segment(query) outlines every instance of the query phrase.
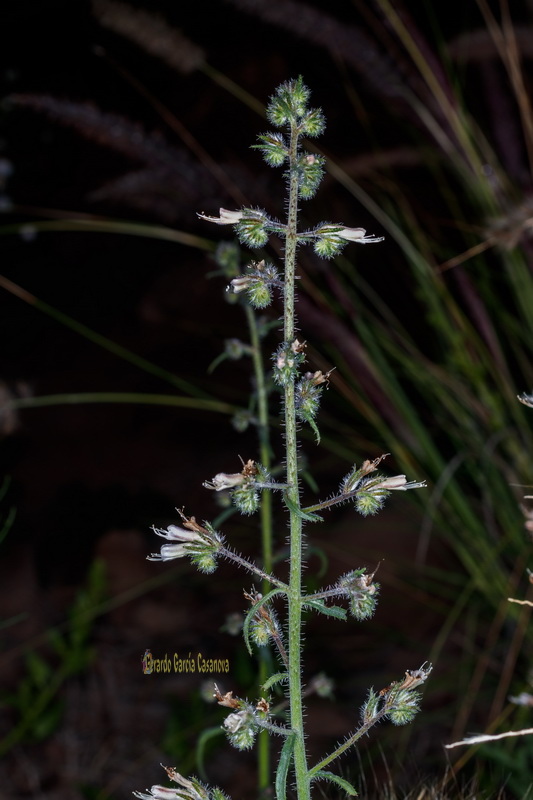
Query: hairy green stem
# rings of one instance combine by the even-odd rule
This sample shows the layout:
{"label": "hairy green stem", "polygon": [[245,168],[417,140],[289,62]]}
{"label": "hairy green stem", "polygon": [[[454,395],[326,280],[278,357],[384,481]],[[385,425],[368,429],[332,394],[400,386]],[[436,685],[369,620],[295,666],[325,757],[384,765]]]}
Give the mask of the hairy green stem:
{"label": "hairy green stem", "polygon": [[[303,722],[303,708],[301,678],[301,641],[302,607],[301,589],[302,577],[302,519],[296,512],[290,510],[290,571],[288,605],[289,659],[290,727],[295,734],[294,765],[298,800],[310,800],[310,784],[308,773]],[[296,167],[297,160],[298,130],[294,120],[291,124],[289,196],[288,221],[285,242],[284,328],[284,341],[288,344],[293,343],[295,330],[295,311],[294,307],[298,204],[298,175]],[[285,387],[284,403],[285,421],[287,484],[287,495],[295,507],[300,507],[297,455],[297,433],[295,409],[295,391],[294,380],[290,380]]]}
{"label": "hairy green stem", "polygon": [[[304,513],[312,513],[329,508],[337,504],[348,502],[350,500],[357,497],[357,495],[361,493],[362,489],[361,488],[357,488],[349,492],[343,492],[325,501],[322,501],[316,504],[306,507],[302,509]],[[382,491],[381,495],[387,495],[387,491]],[[378,492],[374,492],[375,495],[378,495]]]}
{"label": "hairy green stem", "polygon": [[[265,370],[256,316],[250,305],[246,304],[245,310],[249,331],[256,388],[258,429],[260,461],[268,473],[271,465],[271,451],[269,437],[268,397]],[[271,573],[273,564],[273,536],[272,493],[264,488],[261,494],[260,516],[262,549],[262,566],[266,573]],[[271,784],[270,738],[267,730],[262,730],[258,737],[258,788],[260,792],[266,791]],[[268,653],[261,647],[259,657],[259,686],[263,685],[269,677],[269,668]],[[269,582],[263,578],[262,585],[263,595],[269,591]]]}
{"label": "hairy green stem", "polygon": [[[249,330],[252,349],[252,356],[258,408],[257,413],[260,459],[262,464],[268,472],[271,466],[271,453],[269,436],[268,394],[266,384],[264,363],[261,348],[257,322],[254,311],[247,303],[245,309]],[[272,569],[272,496],[270,491],[263,489],[261,504],[262,557],[264,570],[269,574]],[[268,585],[264,585],[263,590],[268,592]]]}
{"label": "hairy green stem", "polygon": [[362,725],[341,745],[317,764],[313,768],[309,770],[309,777],[312,779],[314,775],[330,764],[337,758],[348,750],[372,727],[390,712],[393,702],[388,702],[372,719]]}
{"label": "hairy green stem", "polygon": [[268,733],[269,731],[274,734],[279,735],[286,737],[292,735],[293,731],[291,730],[267,721],[260,720],[258,723],[263,730]]}
{"label": "hairy green stem", "polygon": [[284,591],[290,592],[289,586],[282,581],[276,578],[275,576],[268,574],[253,563],[240,556],[229,548],[223,545],[217,549],[217,554],[230,560],[261,578],[269,591],[271,585],[275,586]]}

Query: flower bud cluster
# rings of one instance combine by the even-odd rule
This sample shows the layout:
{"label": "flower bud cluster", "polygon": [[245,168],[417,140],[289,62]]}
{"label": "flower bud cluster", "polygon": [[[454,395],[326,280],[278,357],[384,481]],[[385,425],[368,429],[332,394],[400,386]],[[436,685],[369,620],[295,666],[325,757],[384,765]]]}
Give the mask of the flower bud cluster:
{"label": "flower bud cluster", "polygon": [[252,706],[248,705],[241,710],[230,714],[225,720],[224,724],[230,743],[239,750],[246,750],[252,747],[259,729]]}
{"label": "flower bud cluster", "polygon": [[237,432],[241,433],[245,432],[248,428],[256,419],[249,409],[242,408],[236,411],[231,420],[231,423],[233,427]]}
{"label": "flower bud cluster", "polygon": [[250,345],[241,341],[240,339],[234,338],[225,340],[224,345],[224,351],[226,356],[231,360],[240,360],[245,355],[250,355],[251,351]]}
{"label": "flower bud cluster", "polygon": [[251,515],[257,512],[260,504],[260,494],[255,485],[255,481],[251,480],[245,482],[234,490],[231,495],[232,501],[239,511],[245,515]]}
{"label": "flower bud cluster", "polygon": [[362,244],[375,243],[383,241],[384,237],[377,237],[373,235],[366,235],[366,230],[363,228],[352,228],[342,225],[323,222],[310,233],[310,238],[314,239],[314,250],[321,258],[331,258],[341,252],[348,242],[354,242]]}
{"label": "flower bud cluster", "polygon": [[405,725],[412,721],[416,714],[420,709],[421,694],[418,692],[409,692],[404,690],[400,692],[395,696],[393,706],[386,716],[394,725]]}
{"label": "flower bud cluster", "polygon": [[152,561],[166,561],[188,556],[201,572],[210,573],[216,569],[216,555],[223,544],[223,538],[206,522],[205,527],[198,524],[193,516],[188,519],[182,515],[183,527],[170,525],[164,530],[153,526],[152,530],[158,535],[168,540],[170,544],[162,544],[159,554],[152,554],[146,558]]}
{"label": "flower bud cluster", "polygon": [[425,488],[425,481],[417,482],[413,481],[408,482],[405,475],[386,477],[380,474],[371,475],[385,456],[382,456],[372,461],[365,461],[359,470],[354,464],[353,469],[346,475],[341,484],[340,491],[348,499],[355,499],[355,509],[364,516],[377,513],[381,508],[392,490],[399,490],[404,491],[416,488]]}
{"label": "flower bud cluster", "polygon": [[254,149],[259,149],[262,153],[264,159],[269,166],[276,167],[281,166],[289,157],[289,148],[283,135],[276,132],[271,132],[257,136],[261,144],[251,146]]}
{"label": "flower bud cluster", "polygon": [[271,221],[264,210],[256,209],[243,209],[241,213],[241,218],[235,227],[235,231],[241,243],[252,248],[260,248],[265,246],[268,240],[269,232],[268,226]]}
{"label": "flower bud cluster", "polygon": [[215,253],[215,259],[217,264],[221,267],[225,277],[230,280],[240,274],[240,249],[236,242],[232,241],[221,241],[217,246]]}
{"label": "flower bud cluster", "polygon": [[325,375],[319,370],[313,373],[309,372],[304,375],[297,384],[295,390],[295,404],[296,416],[301,420],[311,424],[317,434],[318,434],[314,421],[319,409],[320,399],[324,385],[328,383],[329,372]]}
{"label": "flower bud cluster", "polygon": [[[269,605],[261,605],[257,610],[254,615],[250,625],[250,636],[257,646],[266,646],[271,639],[279,640],[281,632],[280,626],[274,611]],[[263,598],[259,592],[252,591],[252,593],[244,592],[245,596],[250,602],[253,605]]]}
{"label": "flower bud cluster", "polygon": [[341,483],[340,491],[344,494],[351,494],[356,491],[362,480],[365,476],[375,471],[380,462],[389,454],[385,454],[371,461],[366,459],[359,469],[355,464],[351,471],[346,475]]}
{"label": "flower bud cluster", "polygon": [[171,788],[158,785],[152,786],[146,793],[133,791],[133,795],[141,800],[229,800],[228,796],[217,787],[208,787],[201,783],[197,778],[193,777],[186,779],[177,772],[175,768],[167,767],[163,767],[167,773],[169,779],[177,783],[179,788]]}
{"label": "flower bud cluster", "polygon": [[274,230],[279,230],[283,228],[280,224],[274,223],[263,210],[246,208],[239,210],[230,210],[219,208],[219,217],[208,216],[202,213],[197,214],[201,219],[221,225],[233,225],[236,233],[241,242],[253,248],[259,248],[264,246],[268,239],[269,231]]}
{"label": "flower bud cluster", "polygon": [[376,476],[364,478],[358,486],[355,504],[356,510],[364,516],[377,513],[383,505],[385,500],[390,494],[390,490],[398,490],[405,491],[410,489],[427,487],[425,481],[418,482],[414,481],[408,482],[405,475],[401,475],[390,477],[386,477],[378,473]]}
{"label": "flower bud cluster", "polygon": [[296,124],[300,133],[305,136],[314,137],[321,134],[325,126],[325,122],[321,109],[308,109],[308,102],[310,94],[309,90],[304,84],[301,76],[296,80],[290,80],[278,87],[275,94],[271,98],[267,110],[267,116],[270,122],[277,127],[289,127]]}
{"label": "flower bud cluster", "polygon": [[363,725],[367,725],[371,723],[379,713],[382,702],[382,698],[371,688],[369,691],[368,697],[361,709],[361,717]]}
{"label": "flower bud cluster", "polygon": [[269,703],[263,698],[258,701],[255,708],[246,701],[233,697],[233,692],[228,692],[223,696],[215,685],[215,697],[220,705],[232,709],[232,713],[225,719],[224,724],[230,743],[240,750],[250,749],[261,726],[261,722],[269,717]]}
{"label": "flower bud cluster", "polygon": [[[321,109],[308,109],[309,91],[300,77],[294,81],[288,81],[278,88],[275,95],[271,98],[267,111],[268,120],[277,127],[286,127],[299,136],[317,137],[324,129],[325,123]],[[297,150],[296,160],[290,165],[297,177],[299,196],[303,199],[311,198],[316,192],[323,174],[324,157]],[[281,166],[290,159],[290,148],[284,136],[276,132],[269,132],[258,137],[260,144],[254,146],[262,152],[264,160],[271,166]]]}
{"label": "flower bud cluster", "polygon": [[309,691],[314,692],[321,698],[332,700],[334,699],[334,691],[335,685],[333,679],[328,676],[323,672],[321,672],[314,676],[309,683]]}
{"label": "flower bud cluster", "polygon": [[273,375],[275,382],[284,387],[288,385],[297,378],[300,365],[305,361],[305,342],[301,343],[296,339],[291,343],[282,343],[278,348],[273,357],[274,365]]}
{"label": "flower bud cluster", "polygon": [[384,477],[379,475],[363,478],[359,484],[355,501],[355,507],[358,512],[364,516],[373,515],[380,511],[386,499],[391,492],[381,487],[381,482]]}
{"label": "flower bud cluster", "polygon": [[241,513],[248,515],[254,513],[259,509],[260,497],[259,490],[266,485],[272,486],[270,476],[263,466],[257,464],[252,460],[248,460],[240,473],[218,473],[212,480],[203,482],[203,487],[219,492],[225,490],[231,490],[231,500]]}
{"label": "flower bud cluster", "polygon": [[310,199],[315,195],[323,176],[325,159],[321,156],[307,153],[301,153],[297,160],[296,169],[298,177],[298,186],[299,196],[303,199]]}
{"label": "flower bud cluster", "polygon": [[341,593],[349,598],[349,606],[351,614],[359,621],[365,620],[373,616],[377,605],[377,600],[379,592],[379,584],[373,582],[375,571],[371,574],[366,574],[366,568],[362,568],[350,572],[340,578],[338,584],[339,589]]}
{"label": "flower bud cluster", "polygon": [[369,724],[377,717],[387,717],[395,726],[410,723],[418,711],[421,697],[419,692],[413,690],[425,681],[432,670],[432,665],[423,664],[418,670],[407,670],[403,681],[393,683],[378,693],[371,689],[368,697],[361,711],[363,724]]}
{"label": "flower bud cluster", "polygon": [[260,309],[264,308],[270,304],[272,300],[272,286],[281,286],[277,269],[273,265],[262,260],[262,261],[248,265],[245,273],[233,279],[228,287],[236,294],[245,291],[250,304],[256,309]]}

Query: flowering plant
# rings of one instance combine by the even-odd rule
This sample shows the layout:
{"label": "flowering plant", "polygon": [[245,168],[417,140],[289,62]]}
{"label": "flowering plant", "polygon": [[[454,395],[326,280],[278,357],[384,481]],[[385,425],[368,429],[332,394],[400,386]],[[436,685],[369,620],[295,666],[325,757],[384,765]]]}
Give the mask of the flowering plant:
{"label": "flowering plant", "polygon": [[[406,671],[404,678],[377,692],[371,688],[361,710],[360,723],[344,742],[314,765],[309,764],[306,749],[301,665],[303,611],[309,609],[337,619],[347,619],[347,609],[330,601],[347,601],[348,610],[358,621],[371,617],[376,607],[379,586],[365,568],[356,569],[339,578],[334,586],[308,595],[303,589],[303,567],[304,525],[321,521],[320,510],[349,502],[364,516],[378,512],[391,491],[424,487],[424,482],[408,482],[405,475],[386,477],[376,471],[385,455],[352,468],[341,482],[338,493],[329,499],[309,506],[302,505],[300,470],[298,459],[298,423],[308,423],[319,442],[320,436],[316,421],[322,393],[331,373],[302,371],[306,359],[305,344],[295,336],[297,324],[295,312],[296,254],[299,245],[311,244],[319,257],[332,258],[349,242],[364,244],[380,242],[383,238],[366,234],[365,229],[323,222],[305,231],[298,230],[299,201],[313,197],[322,178],[324,159],[301,148],[302,138],[320,135],[325,125],[321,110],[308,107],[309,93],[301,78],[280,85],[266,110],[269,122],[285,131],[262,134],[257,145],[268,165],[285,167],[287,186],[287,219],[281,223],[262,209],[220,210],[218,217],[198,214],[204,221],[232,226],[241,243],[251,248],[262,248],[273,233],[284,241],[283,275],[264,259],[251,262],[242,274],[233,274],[228,289],[245,301],[247,309],[264,309],[278,290],[283,300],[283,339],[272,357],[272,377],[283,393],[282,411],[285,445],[285,476],[280,484],[270,475],[269,448],[265,445],[268,416],[265,412],[265,381],[257,374],[259,417],[257,421],[261,446],[261,463],[248,459],[240,473],[219,473],[203,485],[211,491],[227,491],[239,512],[251,515],[262,508],[269,493],[278,491],[289,518],[289,579],[284,582],[273,574],[271,560],[263,555],[263,568],[241,557],[226,545],[224,537],[206,522],[201,525],[181,513],[183,528],[172,524],[165,530],[154,528],[154,532],[168,541],[151,560],[166,560],[188,556],[201,571],[214,571],[217,557],[224,556],[261,580],[261,590],[245,594],[251,605],[242,628],[248,649],[270,645],[276,650],[281,671],[261,678],[262,696],[254,703],[216,690],[217,703],[231,710],[223,725],[231,744],[239,749],[249,749],[261,731],[284,737],[275,779],[276,798],[285,800],[288,778],[294,779],[298,800],[310,800],[312,784],[321,779],[335,783],[350,795],[357,794],[352,784],[326,769],[376,723],[385,718],[399,725],[411,721],[419,707],[420,694],[416,690],[428,677],[432,665]],[[224,794],[165,767],[169,777],[179,788],[153,787],[149,794],[136,793],[138,797],[220,800]],[[269,701],[270,689],[280,684],[287,692],[288,710],[286,719],[278,723]],[[280,625],[274,604],[283,601],[286,609],[286,625]],[[259,356],[259,336],[252,336],[251,354]]]}

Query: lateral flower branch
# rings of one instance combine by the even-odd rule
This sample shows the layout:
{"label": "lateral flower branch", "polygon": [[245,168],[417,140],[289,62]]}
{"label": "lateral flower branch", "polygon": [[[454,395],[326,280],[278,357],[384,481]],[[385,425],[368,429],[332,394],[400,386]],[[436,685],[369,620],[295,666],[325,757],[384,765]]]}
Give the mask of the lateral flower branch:
{"label": "lateral flower branch", "polygon": [[[210,574],[221,556],[255,576],[261,584],[244,593],[249,606],[241,629],[248,650],[270,646],[278,659],[280,669],[261,681],[261,696],[255,703],[215,689],[215,699],[229,712],[222,726],[231,744],[243,751],[264,739],[262,732],[284,737],[273,786],[278,800],[285,800],[288,783],[295,788],[297,800],[310,800],[312,783],[324,779],[351,795],[357,794],[352,784],[324,768],[354,745],[375,724],[385,718],[398,725],[410,722],[419,708],[420,694],[415,690],[425,682],[433,667],[425,664],[378,692],[370,688],[356,728],[343,744],[312,767],[308,762],[304,716],[303,665],[302,661],[304,612],[311,611],[344,621],[349,613],[360,622],[373,617],[380,589],[374,579],[379,565],[370,573],[365,566],[351,569],[332,586],[306,595],[303,583],[306,523],[320,521],[319,511],[350,502],[362,516],[378,513],[391,491],[403,491],[425,487],[425,481],[408,481],[405,475],[385,476],[376,470],[386,455],[353,466],[332,498],[302,507],[298,435],[301,422],[309,426],[319,444],[318,418],[323,391],[328,385],[331,371],[305,370],[306,343],[299,338],[296,311],[296,255],[299,246],[310,245],[321,258],[334,258],[347,244],[374,244],[383,240],[363,229],[324,221],[301,232],[298,224],[300,203],[313,197],[322,181],[324,158],[305,151],[302,140],[322,134],[325,123],[321,110],[309,107],[309,91],[300,77],[279,86],[266,109],[268,120],[278,130],[261,134],[256,146],[269,166],[284,168],[286,219],[279,221],[260,208],[220,209],[218,217],[200,212],[200,219],[222,226],[231,226],[240,244],[252,249],[264,248],[272,234],[283,239],[284,263],[276,266],[263,257],[251,260],[242,272],[233,246],[220,247],[219,263],[228,282],[228,299],[243,304],[250,321],[254,310],[264,310],[278,292],[283,304],[283,334],[271,357],[271,375],[257,370],[262,336],[254,321],[250,346],[233,339],[227,346],[228,357],[253,356],[256,393],[238,425],[258,424],[261,458],[243,461],[241,472],[219,472],[202,486],[216,493],[227,493],[235,509],[243,515],[263,514],[274,492],[289,522],[289,574],[286,583],[272,574],[272,558],[264,569],[234,552],[226,543],[225,537],[208,522],[201,524],[179,512],[182,524],[152,529],[167,542],[149,560],[164,561],[188,556],[197,568]],[[172,768],[164,768],[177,788],[152,787],[150,794],[135,793],[140,798],[180,798],[184,800],[224,800],[220,789],[206,787],[195,778],[184,778]],[[283,428],[284,454],[278,465],[270,465],[272,451],[264,435],[268,422],[265,397],[278,392],[282,395],[281,421]],[[316,691],[331,692],[331,683],[326,675],[315,681]],[[287,702],[271,707],[271,692],[284,690]]]}

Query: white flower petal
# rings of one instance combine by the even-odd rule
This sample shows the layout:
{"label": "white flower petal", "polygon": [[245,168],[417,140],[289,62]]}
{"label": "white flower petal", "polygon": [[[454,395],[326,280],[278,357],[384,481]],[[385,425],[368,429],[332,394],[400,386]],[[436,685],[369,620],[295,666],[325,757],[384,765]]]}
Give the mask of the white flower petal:
{"label": "white flower petal", "polygon": [[384,237],[377,237],[373,235],[366,235],[366,229],[358,227],[357,228],[353,228],[342,226],[335,231],[335,236],[350,241],[363,244],[380,242],[384,240]]}
{"label": "white flower petal", "polygon": [[202,219],[208,221],[221,225],[234,224],[240,221],[243,216],[243,212],[235,210],[233,211],[221,208],[219,210],[219,217],[208,216],[202,213],[197,213],[197,216]]}
{"label": "white flower petal", "polygon": [[166,530],[158,529],[154,527],[151,529],[158,535],[171,541],[186,542],[201,542],[203,541],[200,535],[196,532],[185,529],[175,525],[169,525]]}
{"label": "white flower petal", "polygon": [[207,481],[203,483],[204,487],[218,492],[230,488],[237,486],[243,483],[245,479],[242,473],[226,474],[228,473],[219,473],[209,482]]}
{"label": "white flower petal", "polygon": [[403,491],[416,488],[426,488],[426,482],[424,481],[419,482],[413,481],[407,482],[406,475],[398,475],[393,477],[385,478],[371,488],[375,489],[398,490]]}
{"label": "white flower petal", "polygon": [[244,712],[239,712],[230,714],[224,721],[224,725],[231,733],[235,733],[242,725],[244,721]]}
{"label": "white flower petal", "polygon": [[176,544],[163,544],[159,554],[152,554],[146,558],[152,561],[166,561],[180,558],[186,555],[185,545],[181,543]]}

